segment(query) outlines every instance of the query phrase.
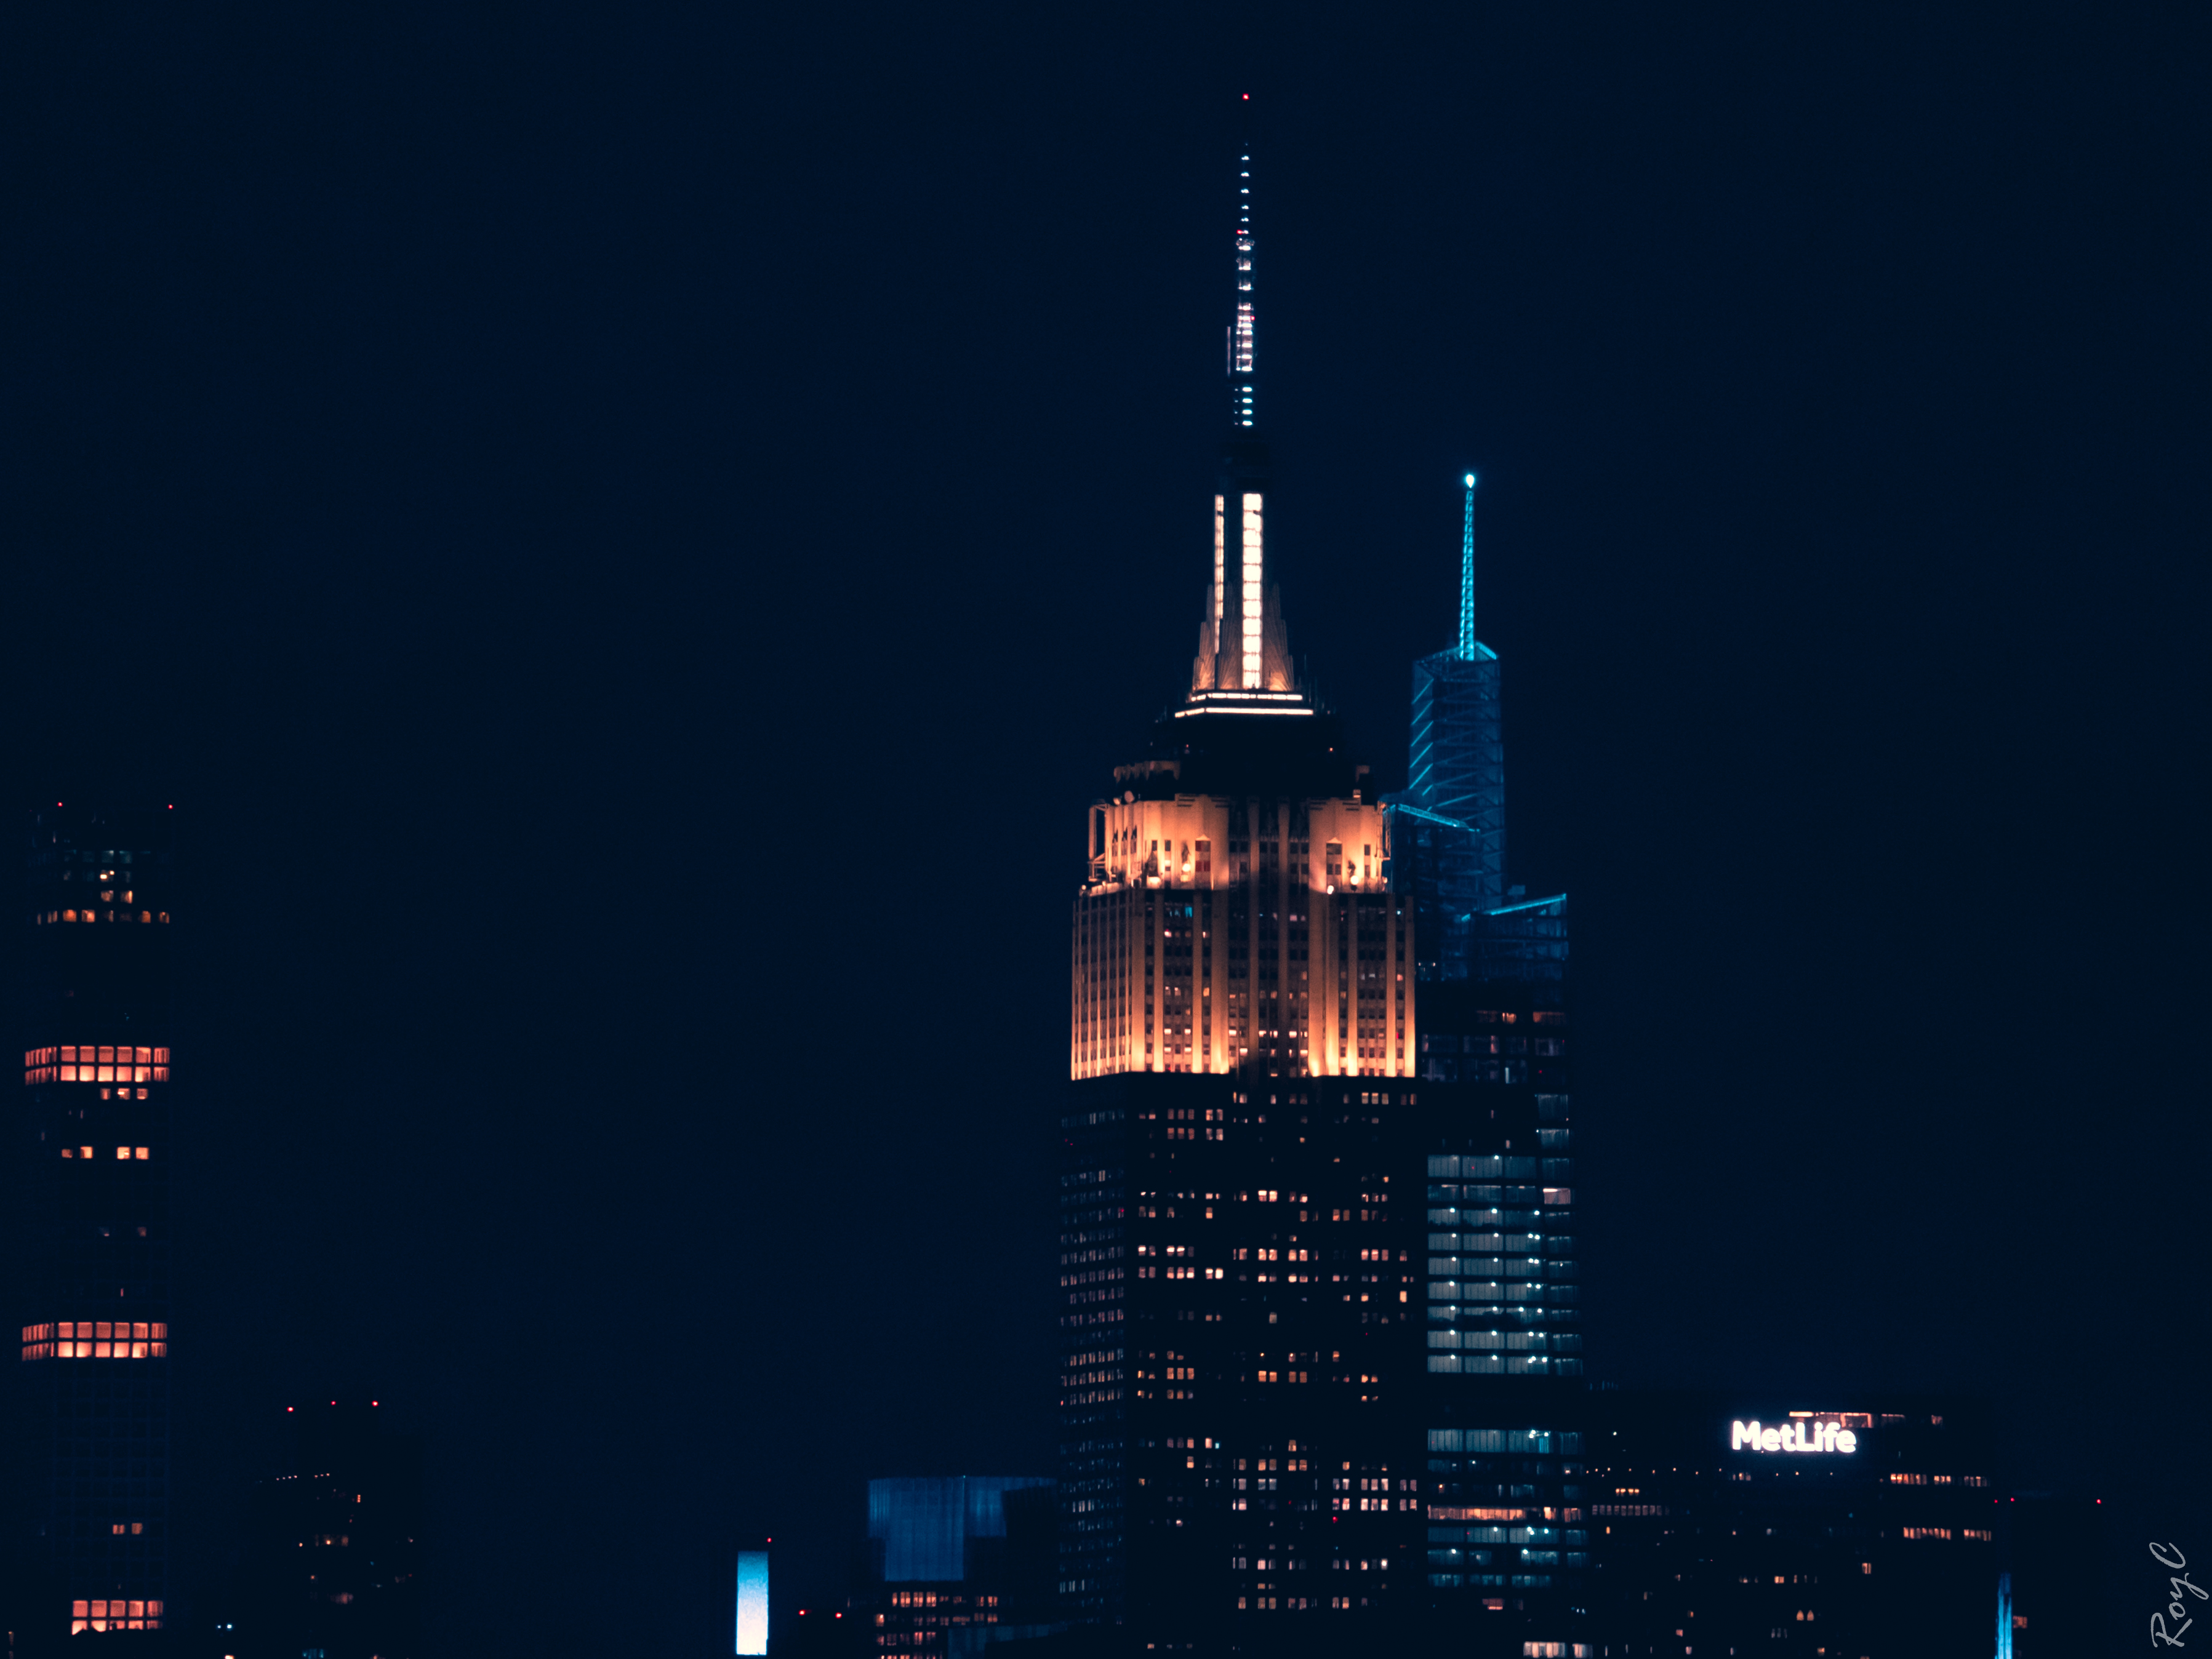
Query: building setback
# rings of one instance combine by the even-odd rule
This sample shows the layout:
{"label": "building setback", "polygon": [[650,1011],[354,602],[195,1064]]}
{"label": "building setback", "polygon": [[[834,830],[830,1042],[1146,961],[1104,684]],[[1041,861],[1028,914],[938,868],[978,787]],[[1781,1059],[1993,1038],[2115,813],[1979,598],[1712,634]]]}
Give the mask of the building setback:
{"label": "building setback", "polygon": [[25,1091],[14,1138],[15,1270],[9,1287],[20,1343],[12,1425],[21,1488],[10,1522],[9,1621],[19,1652],[39,1653],[76,1633],[163,1630],[169,1623],[170,1091],[174,1073],[169,959],[172,864],[170,812],[58,805],[33,811],[28,823],[26,971],[19,1022]]}

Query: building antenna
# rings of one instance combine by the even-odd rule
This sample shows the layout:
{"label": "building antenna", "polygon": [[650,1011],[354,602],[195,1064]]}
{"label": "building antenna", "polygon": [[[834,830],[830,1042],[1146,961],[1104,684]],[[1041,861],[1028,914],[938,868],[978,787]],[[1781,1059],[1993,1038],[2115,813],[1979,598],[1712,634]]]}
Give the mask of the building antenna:
{"label": "building antenna", "polygon": [[1254,242],[1250,217],[1249,93],[1241,95],[1244,118],[1239,159],[1237,216],[1235,240],[1236,309],[1229,340],[1229,374],[1232,401],[1232,424],[1240,428],[1254,427],[1255,353],[1253,286]]}
{"label": "building antenna", "polygon": [[1457,656],[1465,660],[1474,660],[1477,654],[1474,566],[1474,510],[1477,477],[1472,471],[1464,476],[1465,498],[1462,537],[1462,567]]}

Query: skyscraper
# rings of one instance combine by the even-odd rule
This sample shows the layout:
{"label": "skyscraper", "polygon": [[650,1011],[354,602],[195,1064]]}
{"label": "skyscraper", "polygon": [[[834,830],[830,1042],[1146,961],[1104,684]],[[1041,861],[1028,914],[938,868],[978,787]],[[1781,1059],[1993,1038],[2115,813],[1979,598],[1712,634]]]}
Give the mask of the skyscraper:
{"label": "skyscraper", "polygon": [[1401,846],[1399,879],[1415,899],[1419,942],[1419,977],[1431,982],[1464,980],[1474,968],[1474,918],[1501,905],[1504,896],[1504,783],[1498,658],[1476,637],[1474,542],[1475,474],[1466,474],[1458,638],[1453,646],[1415,662],[1407,788],[1393,800],[1395,827]]}
{"label": "skyscraper", "polygon": [[[1229,363],[1231,411],[1213,499],[1212,566],[1189,688],[1091,811],[1073,931],[1070,1093],[1060,1120],[1061,1593],[1134,1650],[1279,1650],[1443,1633],[1475,1652],[1571,1639],[1571,1589],[1585,1557],[1571,1395],[1579,1383],[1558,979],[1463,1011],[1497,1044],[1498,1068],[1419,1077],[1425,995],[1413,898],[1393,868],[1393,819],[1294,667],[1267,543],[1269,456],[1257,422],[1252,168],[1240,156]],[[1528,1062],[1540,1002],[1558,1066],[1539,1079]]]}
{"label": "skyscraper", "polygon": [[1389,801],[1396,854],[1393,878],[1413,898],[1419,939],[1416,971],[1424,985],[1459,987],[1474,981],[1563,983],[1567,951],[1566,896],[1528,899],[1521,887],[1507,887],[1501,663],[1496,651],[1476,638],[1475,513],[1477,476],[1465,475],[1458,638],[1452,646],[1413,664],[1407,787]]}
{"label": "skyscraper", "polygon": [[11,1524],[11,1624],[22,1651],[37,1652],[74,1633],[161,1630],[167,1621],[170,1285],[167,1186],[173,1037],[170,1000],[171,824],[167,811],[127,811],[55,805],[29,817],[25,993],[21,1020],[26,1103],[15,1135],[15,1270],[10,1285],[21,1341],[11,1425],[21,1490]]}

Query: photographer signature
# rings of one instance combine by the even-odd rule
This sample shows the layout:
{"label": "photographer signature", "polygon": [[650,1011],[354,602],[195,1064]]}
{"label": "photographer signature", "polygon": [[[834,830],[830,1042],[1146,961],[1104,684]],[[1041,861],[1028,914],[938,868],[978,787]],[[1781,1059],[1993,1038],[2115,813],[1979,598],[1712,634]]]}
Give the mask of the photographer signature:
{"label": "photographer signature", "polygon": [[[2182,1634],[2193,1622],[2193,1616],[2185,1617],[2188,1608],[2184,1592],[2202,1600],[2208,1599],[2207,1591],[2195,1585],[2187,1576],[2185,1559],[2177,1547],[2169,1544],[2164,1548],[2155,1542],[2149,1545],[2150,1554],[2162,1565],[2178,1571],[2169,1581],[2170,1604],[2165,1613],[2153,1613],[2148,1623],[2152,1646],[2183,1647]],[[2166,1622],[2169,1618],[2180,1621],[2170,1632]]]}

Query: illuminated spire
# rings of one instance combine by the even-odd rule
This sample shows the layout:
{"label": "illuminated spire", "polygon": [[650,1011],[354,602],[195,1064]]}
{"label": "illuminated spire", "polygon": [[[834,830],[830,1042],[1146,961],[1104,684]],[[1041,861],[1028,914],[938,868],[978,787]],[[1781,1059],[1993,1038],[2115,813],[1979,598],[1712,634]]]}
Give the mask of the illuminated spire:
{"label": "illuminated spire", "polygon": [[1249,130],[1249,94],[1242,95],[1247,118],[1245,140],[1240,146],[1237,196],[1237,217],[1235,238],[1235,312],[1228,338],[1228,368],[1232,403],[1232,424],[1241,428],[1251,428],[1255,423],[1254,392],[1255,380],[1254,245],[1250,212],[1250,166]]}
{"label": "illuminated spire", "polygon": [[1473,660],[1477,653],[1474,572],[1474,509],[1477,476],[1470,471],[1464,476],[1465,498],[1462,538],[1462,571],[1457,654],[1462,659]]}
{"label": "illuminated spire", "polygon": [[[1193,671],[1188,714],[1211,709],[1285,714],[1312,714],[1316,709],[1299,688],[1283,623],[1281,596],[1266,552],[1265,522],[1270,476],[1267,447],[1255,430],[1255,367],[1249,126],[1240,146],[1235,250],[1235,312],[1228,330],[1226,362],[1233,409],[1213,504],[1212,569]],[[1249,94],[1241,99],[1249,118]]]}

